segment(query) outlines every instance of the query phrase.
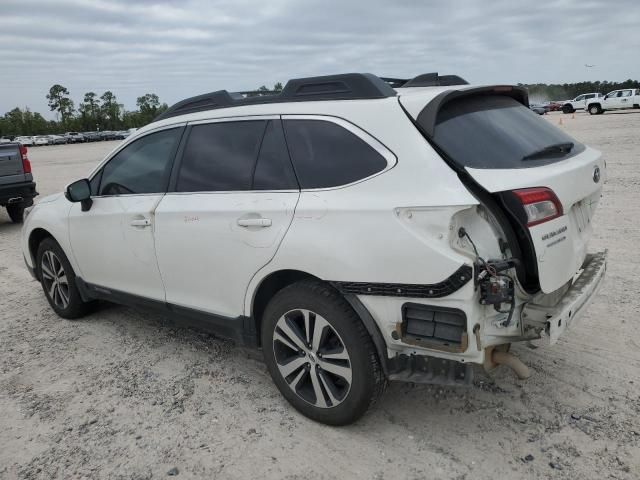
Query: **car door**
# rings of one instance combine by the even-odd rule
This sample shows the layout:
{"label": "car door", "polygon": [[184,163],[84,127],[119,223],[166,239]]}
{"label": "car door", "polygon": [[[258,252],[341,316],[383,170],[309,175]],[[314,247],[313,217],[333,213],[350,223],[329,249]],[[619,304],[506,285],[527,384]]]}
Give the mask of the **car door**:
{"label": "car door", "polygon": [[165,293],[156,259],[154,242],[155,232],[155,210],[162,197],[166,192],[174,159],[184,126],[175,126],[154,131],[133,141],[117,152],[96,173],[91,179],[93,204],[88,211],[82,211],[80,203],[74,203],[69,213],[69,231],[72,248],[83,281],[109,291],[117,291],[150,299],[164,301]]}
{"label": "car door", "polygon": [[579,96],[575,98],[572,102],[573,108],[576,109],[580,109],[584,108],[585,99],[585,95],[579,95]]}
{"label": "car door", "polygon": [[606,95],[603,101],[603,108],[609,110],[613,110],[617,109],[621,107],[621,97],[622,91],[614,91]]}
{"label": "car door", "polygon": [[633,102],[633,90],[629,89],[625,89],[627,90],[623,90],[620,92],[619,101],[619,108],[632,108]]}
{"label": "car door", "polygon": [[171,187],[156,209],[156,246],[159,265],[166,291],[166,301],[171,304],[225,317],[237,317],[243,314],[246,289],[253,275],[272,259],[291,223],[299,195],[299,189],[288,154],[280,118],[274,117],[249,117],[194,123],[187,128],[185,145],[172,178]]}

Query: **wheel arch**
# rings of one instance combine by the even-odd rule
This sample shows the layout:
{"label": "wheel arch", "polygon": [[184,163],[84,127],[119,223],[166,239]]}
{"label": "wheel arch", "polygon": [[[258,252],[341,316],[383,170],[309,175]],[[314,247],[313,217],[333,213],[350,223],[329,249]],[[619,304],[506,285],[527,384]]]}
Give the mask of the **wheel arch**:
{"label": "wheel arch", "polygon": [[292,269],[276,270],[270,273],[262,279],[256,288],[252,297],[250,309],[250,317],[253,321],[260,348],[262,318],[265,310],[270,300],[277,292],[294,283],[307,279],[311,279],[328,284],[335,288],[356,313],[365,327],[373,342],[384,372],[388,374],[388,363],[386,343],[382,334],[374,318],[356,295],[343,293],[332,284],[308,272]]}
{"label": "wheel arch", "polygon": [[258,339],[258,343],[260,343],[260,336],[263,314],[270,300],[277,292],[290,285],[299,281],[307,279],[313,279],[321,281],[318,277],[307,272],[293,269],[284,269],[271,272],[263,278],[255,288],[251,297],[249,313],[251,319],[253,320]]}
{"label": "wheel arch", "polygon": [[33,262],[35,275],[41,281],[39,271],[36,260],[38,248],[42,241],[47,238],[51,238],[55,241],[57,241],[53,235],[47,230],[41,227],[37,227],[32,230],[29,235],[28,240],[28,247],[32,262]]}

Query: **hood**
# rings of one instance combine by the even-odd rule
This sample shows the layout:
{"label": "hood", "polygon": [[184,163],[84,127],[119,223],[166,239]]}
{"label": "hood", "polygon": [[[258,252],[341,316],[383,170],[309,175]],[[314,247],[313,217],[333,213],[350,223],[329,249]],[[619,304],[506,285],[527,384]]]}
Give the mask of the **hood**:
{"label": "hood", "polygon": [[64,194],[61,192],[57,192],[59,193],[52,194],[44,197],[40,199],[35,203],[39,204],[50,203],[55,201],[59,199]]}

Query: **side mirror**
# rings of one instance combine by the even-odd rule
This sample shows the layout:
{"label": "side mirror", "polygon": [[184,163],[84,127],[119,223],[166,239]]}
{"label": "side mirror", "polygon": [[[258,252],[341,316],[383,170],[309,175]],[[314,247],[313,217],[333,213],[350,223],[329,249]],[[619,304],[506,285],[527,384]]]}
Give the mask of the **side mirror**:
{"label": "side mirror", "polygon": [[91,187],[88,179],[81,179],[69,185],[66,190],[65,195],[68,200],[75,203],[80,202],[82,211],[88,211],[91,207],[93,202],[91,198]]}

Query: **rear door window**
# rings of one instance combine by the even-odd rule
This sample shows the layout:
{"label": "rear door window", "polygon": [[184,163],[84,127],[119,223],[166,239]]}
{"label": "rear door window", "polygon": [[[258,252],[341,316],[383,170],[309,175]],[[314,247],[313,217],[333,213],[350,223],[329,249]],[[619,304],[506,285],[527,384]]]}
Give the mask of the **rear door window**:
{"label": "rear door window", "polygon": [[292,166],[286,144],[282,124],[280,120],[269,120],[261,145],[259,154],[253,177],[253,185],[252,190],[281,190],[298,189],[298,184]]}
{"label": "rear door window", "polygon": [[540,166],[563,160],[584,150],[585,147],[513,98],[499,95],[480,95],[472,97],[463,97],[445,104],[438,114],[433,140],[456,164],[467,167],[490,169],[508,169]]}
{"label": "rear door window", "polygon": [[183,155],[175,191],[188,192],[242,191],[259,190],[283,190],[298,189],[298,185],[288,153],[281,120],[240,120],[236,121],[196,125],[192,127]]}
{"label": "rear door window", "polygon": [[287,143],[296,174],[301,188],[306,189],[335,187],[348,184],[368,177],[384,170],[387,166],[387,161],[381,154],[359,137],[338,124],[329,121],[310,119],[288,119],[284,121]]}
{"label": "rear door window", "polygon": [[251,190],[253,174],[261,143],[267,124],[267,120],[239,121],[193,125],[183,155],[177,181],[176,190],[182,192],[241,191]]}

